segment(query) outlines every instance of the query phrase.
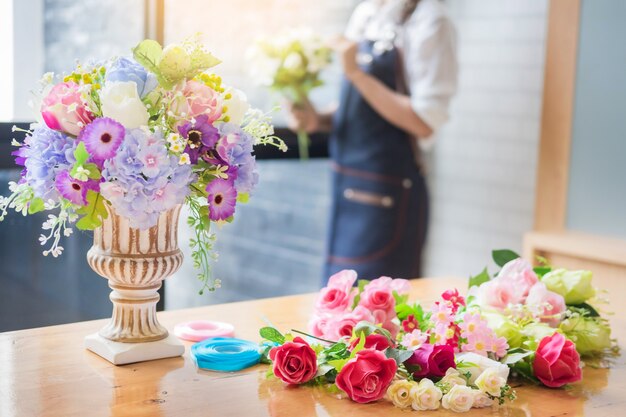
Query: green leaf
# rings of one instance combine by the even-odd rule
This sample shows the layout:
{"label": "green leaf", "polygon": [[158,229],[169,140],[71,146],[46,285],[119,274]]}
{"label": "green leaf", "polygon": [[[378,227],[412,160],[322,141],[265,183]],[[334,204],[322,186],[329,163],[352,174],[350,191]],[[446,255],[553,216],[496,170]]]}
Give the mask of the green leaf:
{"label": "green leaf", "polygon": [[134,59],[152,73],[159,75],[159,71],[158,66],[161,60],[163,51],[161,45],[155,40],[146,39],[140,42],[136,47],[132,49]]}
{"label": "green leaf", "polygon": [[552,267],[546,266],[541,266],[533,268],[534,272],[538,275],[539,278],[543,277],[543,276],[551,271],[552,271]]}
{"label": "green leaf", "polygon": [[366,337],[364,333],[362,331],[359,335],[359,341],[355,347],[353,348],[351,353],[348,359],[349,360],[355,357],[358,352],[364,349],[366,341]]}
{"label": "green leaf", "polygon": [[272,327],[264,327],[260,329],[259,333],[262,338],[275,343],[282,344],[285,342],[285,338],[279,331]]}
{"label": "green leaf", "polygon": [[337,372],[340,372],[348,361],[349,359],[347,358],[345,359],[339,359],[328,361],[328,365],[332,366]]}
{"label": "green leaf", "polygon": [[398,366],[402,365],[406,361],[413,356],[414,351],[408,350],[404,350],[389,348],[384,352],[387,357],[395,360]]}
{"label": "green leaf", "polygon": [[79,142],[74,152],[74,156],[76,160],[75,165],[81,166],[85,164],[89,158],[89,154],[87,150],[86,149],[84,142]]}
{"label": "green leaf", "polygon": [[507,354],[501,362],[507,365],[511,365],[516,363],[533,354],[534,354],[534,352],[529,350],[521,349],[515,349],[515,352],[512,351]]}
{"label": "green leaf", "polygon": [[352,308],[355,309],[358,304],[360,300],[360,294],[364,289],[366,285],[370,283],[370,281],[368,280],[358,280],[357,283],[358,292],[354,299]]}
{"label": "green leaf", "polygon": [[401,304],[405,304],[408,300],[409,297],[408,294],[400,295],[394,290],[392,293],[396,303],[396,305]]}
{"label": "green leaf", "polygon": [[484,268],[482,272],[475,276],[469,278],[469,283],[468,288],[471,288],[475,286],[479,286],[484,283],[489,281],[491,279],[489,274],[487,268]]}
{"label": "green leaf", "polygon": [[89,172],[88,176],[90,179],[97,180],[101,179],[101,173],[97,165],[92,163],[88,163],[83,166],[83,168],[88,170]]}
{"label": "green leaf", "polygon": [[499,250],[492,250],[492,256],[494,261],[497,265],[501,267],[510,261],[520,258],[518,254],[511,250],[505,249]]}
{"label": "green leaf", "polygon": [[238,193],[237,198],[237,202],[245,204],[246,203],[248,203],[249,199],[249,194],[247,193]]}
{"label": "green leaf", "polygon": [[92,230],[102,225],[102,219],[105,219],[109,216],[104,202],[104,198],[98,193],[92,190],[88,190],[86,198],[87,200],[87,205],[79,208],[76,213],[83,216],[76,224],[77,227],[82,230]]}
{"label": "green leaf", "polygon": [[28,214],[34,214],[43,211],[45,208],[43,199],[36,197],[30,201],[30,202],[28,206]]}

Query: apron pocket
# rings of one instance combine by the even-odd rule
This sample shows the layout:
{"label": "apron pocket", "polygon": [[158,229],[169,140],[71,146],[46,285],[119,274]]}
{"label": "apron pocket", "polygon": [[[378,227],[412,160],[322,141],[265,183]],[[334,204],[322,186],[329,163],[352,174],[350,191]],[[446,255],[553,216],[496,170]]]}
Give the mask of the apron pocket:
{"label": "apron pocket", "polygon": [[338,174],[340,178],[335,203],[335,215],[330,262],[338,264],[353,264],[373,261],[381,258],[395,250],[402,239],[406,223],[410,189],[400,184],[391,184],[353,176]]}

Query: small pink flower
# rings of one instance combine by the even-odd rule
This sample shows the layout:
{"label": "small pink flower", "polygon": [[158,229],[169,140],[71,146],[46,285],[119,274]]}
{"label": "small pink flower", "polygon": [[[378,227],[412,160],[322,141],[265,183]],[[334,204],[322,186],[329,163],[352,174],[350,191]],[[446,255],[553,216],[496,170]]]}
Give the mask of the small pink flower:
{"label": "small pink flower", "polygon": [[491,339],[485,340],[485,339],[483,334],[470,334],[467,339],[467,343],[463,344],[461,348],[462,352],[472,352],[486,357],[491,343]]}
{"label": "small pink flower", "polygon": [[464,306],[466,305],[464,297],[460,295],[457,289],[452,290],[447,290],[442,294],[442,298],[451,305],[453,313],[457,313],[456,312],[460,306]]}
{"label": "small pink flower", "polygon": [[489,347],[489,351],[493,352],[499,359],[505,356],[509,347],[509,346],[505,337],[494,337],[491,339],[491,343]]}
{"label": "small pink flower", "polygon": [[47,126],[51,129],[61,131],[76,136],[79,134],[82,128],[93,120],[94,116],[82,98],[79,85],[71,81],[58,84],[53,87],[45,98],[43,99],[41,109],[42,116]]}
{"label": "small pink flower", "polygon": [[429,337],[428,333],[424,333],[420,330],[416,330],[405,334],[400,344],[405,347],[409,350],[416,350],[421,346],[428,341]]}
{"label": "small pink flower", "polygon": [[451,323],[454,319],[451,307],[446,303],[435,302],[431,310],[432,311],[431,320],[436,324],[434,325],[441,324],[445,324],[446,328],[449,323]]}
{"label": "small pink flower", "polygon": [[536,311],[541,321],[547,323],[553,327],[557,327],[561,321],[562,315],[566,308],[565,302],[563,296],[547,289],[546,285],[541,282],[537,282],[530,290],[525,304],[531,308],[529,309]]}
{"label": "small pink flower", "polygon": [[403,329],[406,333],[410,333],[414,330],[419,329],[419,324],[417,320],[414,315],[410,314],[412,315],[408,315],[406,319],[402,321],[402,325]]}
{"label": "small pink flower", "polygon": [[538,282],[538,278],[530,263],[522,258],[518,258],[509,262],[503,266],[497,278],[499,280],[503,280],[511,284],[520,295],[520,302],[523,302],[530,290],[532,286]]}
{"label": "small pink flower", "polygon": [[467,339],[469,335],[485,331],[488,327],[486,320],[482,319],[480,313],[475,313],[467,312],[463,317],[463,321],[458,325],[461,330],[461,336]]}
{"label": "small pink flower", "polygon": [[188,80],[182,88],[178,88],[177,91],[182,93],[182,97],[175,97],[171,110],[178,115],[184,115],[182,119],[189,120],[205,114],[211,124],[221,117],[223,109],[223,102],[219,93],[202,83],[194,80]]}

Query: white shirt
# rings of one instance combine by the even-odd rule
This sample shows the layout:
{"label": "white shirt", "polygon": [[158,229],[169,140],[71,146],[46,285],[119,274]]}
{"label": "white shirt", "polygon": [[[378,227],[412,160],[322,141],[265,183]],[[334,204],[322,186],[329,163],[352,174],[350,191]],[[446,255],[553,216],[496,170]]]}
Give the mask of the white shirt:
{"label": "white shirt", "polygon": [[345,36],[354,41],[367,40],[392,43],[402,51],[405,72],[413,109],[435,132],[449,119],[449,104],[457,88],[456,32],[443,4],[437,0],[421,0],[412,14],[404,24],[400,23],[404,0],[365,0],[356,7],[346,29]]}

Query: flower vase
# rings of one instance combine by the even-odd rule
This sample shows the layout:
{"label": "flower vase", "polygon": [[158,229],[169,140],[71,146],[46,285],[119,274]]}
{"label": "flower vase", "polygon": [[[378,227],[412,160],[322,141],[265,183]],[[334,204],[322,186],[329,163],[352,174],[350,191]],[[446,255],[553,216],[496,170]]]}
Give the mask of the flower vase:
{"label": "flower vase", "polygon": [[183,255],[178,246],[178,222],[181,205],[160,214],[156,225],[146,230],[132,228],[128,218],[118,215],[110,204],[106,204],[108,217],[102,221],[102,225],[94,230],[94,242],[87,254],[88,263],[95,272],[108,280],[111,290],[110,299],[113,304],[112,319],[96,334],[86,336],[85,347],[116,365],[179,356],[184,353],[184,346],[159,323],[156,310],[156,305],[160,297],[158,292],[163,280],[178,270],[182,263]]}

